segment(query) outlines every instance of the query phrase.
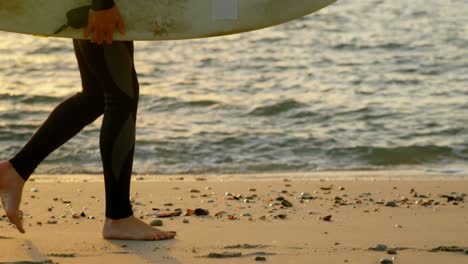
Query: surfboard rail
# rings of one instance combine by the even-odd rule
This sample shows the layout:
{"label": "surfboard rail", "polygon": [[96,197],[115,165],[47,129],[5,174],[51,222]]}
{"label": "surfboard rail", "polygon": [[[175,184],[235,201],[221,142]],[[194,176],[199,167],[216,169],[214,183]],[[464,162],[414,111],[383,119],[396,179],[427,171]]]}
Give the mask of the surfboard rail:
{"label": "surfboard rail", "polygon": [[[177,40],[214,37],[252,31],[277,25],[308,15],[336,2],[336,0],[115,0],[126,24],[127,33],[123,35],[117,32],[113,35],[115,40]],[[63,25],[67,23],[66,13],[73,9],[89,5],[91,0],[0,0],[0,30],[48,37],[71,38],[79,39],[83,37],[83,29]]]}

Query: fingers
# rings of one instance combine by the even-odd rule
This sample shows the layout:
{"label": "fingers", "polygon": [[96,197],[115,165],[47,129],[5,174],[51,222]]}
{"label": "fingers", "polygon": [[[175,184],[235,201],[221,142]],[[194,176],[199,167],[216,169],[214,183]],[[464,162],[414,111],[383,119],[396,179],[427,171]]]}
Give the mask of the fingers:
{"label": "fingers", "polygon": [[103,44],[103,40],[104,30],[101,28],[97,28],[94,33],[92,38],[92,42],[95,43],[99,44],[97,45],[101,45]]}
{"label": "fingers", "polygon": [[105,43],[108,44],[112,44],[113,38],[113,34],[116,28],[121,34],[125,34],[125,30],[126,32],[124,21],[116,6],[114,8],[107,10],[94,12],[90,12],[90,16],[88,24],[84,33],[84,38],[89,39],[91,34],[91,42],[101,45]]}
{"label": "fingers", "polygon": [[125,30],[125,25],[123,20],[122,17],[119,16],[119,18],[117,24],[118,29],[121,34],[125,34],[126,28]]}
{"label": "fingers", "polygon": [[91,32],[92,33],[95,29],[94,30],[94,25],[91,24],[91,23],[89,23],[84,32],[84,38],[88,39]]}
{"label": "fingers", "polygon": [[112,45],[113,35],[113,30],[109,32],[106,32],[106,37],[105,35],[106,40],[106,44],[110,45],[111,43]]}

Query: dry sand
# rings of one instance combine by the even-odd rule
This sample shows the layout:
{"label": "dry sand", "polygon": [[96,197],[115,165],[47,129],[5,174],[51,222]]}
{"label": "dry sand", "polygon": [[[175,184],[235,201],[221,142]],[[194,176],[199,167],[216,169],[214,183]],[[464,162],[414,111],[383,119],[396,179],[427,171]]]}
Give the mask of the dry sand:
{"label": "dry sand", "polygon": [[[468,190],[468,179],[463,176],[457,177],[449,176],[452,180],[444,180],[444,174],[428,180],[427,176],[402,172],[338,172],[315,175],[253,175],[249,177],[221,176],[205,176],[197,180],[195,176],[133,176],[132,197],[135,215],[149,222],[158,219],[163,221],[162,229],[177,231],[176,239],[168,241],[110,241],[102,239],[101,232],[104,216],[104,187],[101,176],[56,176],[36,175],[26,184],[22,204],[25,215],[26,234],[21,234],[14,229],[3,216],[0,221],[0,263],[110,263],[253,263],[257,256],[266,257],[266,263],[377,263],[383,258],[399,263],[468,263],[468,210],[465,203]],[[240,252],[240,257],[216,259],[205,257],[211,253]],[[186,209],[204,208],[210,212],[208,216],[184,216]],[[157,218],[157,212],[172,211],[180,207],[182,215],[171,218]],[[396,251],[395,256],[383,251],[369,250],[380,243]],[[455,246],[459,248],[441,248],[458,252],[429,252],[439,246]],[[276,199],[280,196],[293,204],[287,207]],[[74,219],[71,214],[83,212],[87,216]],[[332,221],[324,221],[324,217],[330,215]],[[57,223],[46,223],[53,218]],[[341,180],[328,180],[339,176]],[[240,215],[248,212],[252,217]],[[183,223],[183,219],[187,219],[190,223]]]}

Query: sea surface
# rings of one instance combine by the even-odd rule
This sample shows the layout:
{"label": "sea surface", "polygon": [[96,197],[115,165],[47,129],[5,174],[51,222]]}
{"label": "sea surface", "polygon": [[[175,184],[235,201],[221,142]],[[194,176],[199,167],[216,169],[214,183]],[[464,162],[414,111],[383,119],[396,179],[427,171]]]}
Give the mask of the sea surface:
{"label": "sea surface", "polygon": [[[137,127],[137,141],[134,166],[135,174],[176,174],[290,172],[302,172],[332,170],[377,170],[408,169],[441,170],[454,173],[466,171],[468,163],[468,0],[342,0],[320,12],[286,24],[255,32],[204,40],[136,43],[136,63],[141,89]],[[80,79],[70,40],[44,38],[0,32],[0,159],[8,159],[18,152],[46,118],[55,106],[81,89]],[[98,120],[49,156],[35,172],[53,174],[102,173],[99,149],[99,135],[102,118]]]}

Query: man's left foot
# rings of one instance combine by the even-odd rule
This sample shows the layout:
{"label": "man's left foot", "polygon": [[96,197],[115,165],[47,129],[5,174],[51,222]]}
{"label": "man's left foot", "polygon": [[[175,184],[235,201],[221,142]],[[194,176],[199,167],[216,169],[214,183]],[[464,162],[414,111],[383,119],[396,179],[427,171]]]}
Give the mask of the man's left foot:
{"label": "man's left foot", "polygon": [[22,193],[25,182],[23,178],[19,175],[15,169],[8,160],[0,163],[0,199],[3,207],[5,211],[6,215],[11,223],[14,224],[21,233],[25,233],[23,226],[23,216],[22,212],[19,208],[21,201]]}

